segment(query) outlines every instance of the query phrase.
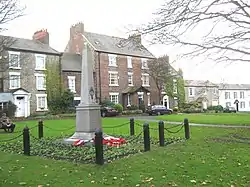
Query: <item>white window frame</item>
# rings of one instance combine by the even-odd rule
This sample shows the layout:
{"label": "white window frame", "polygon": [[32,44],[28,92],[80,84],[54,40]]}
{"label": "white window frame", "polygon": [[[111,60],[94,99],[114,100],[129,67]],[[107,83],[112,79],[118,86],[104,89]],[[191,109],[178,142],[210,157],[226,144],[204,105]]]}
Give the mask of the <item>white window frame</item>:
{"label": "white window frame", "polygon": [[227,107],[231,107],[231,102],[226,102],[225,105]]}
{"label": "white window frame", "polygon": [[108,54],[109,67],[110,66],[117,67],[117,55],[113,54]]}
{"label": "white window frame", "polygon": [[[47,111],[48,110],[47,101],[47,94],[36,94],[36,100],[37,110],[35,111]],[[39,98],[42,98],[40,97],[45,97],[44,105],[45,105],[43,109],[40,107],[39,106]]]}
{"label": "white window frame", "polygon": [[245,97],[244,91],[240,91],[240,99],[244,99]]}
{"label": "white window frame", "polygon": [[[20,64],[20,55],[21,53],[20,52],[12,51],[8,51],[9,57],[9,68],[12,69],[21,69]],[[18,59],[17,66],[12,66],[12,64],[10,60],[11,59],[10,56],[12,55],[17,55],[18,57]]]}
{"label": "white window frame", "polygon": [[[236,98],[237,100],[238,96],[237,92],[233,92],[233,96],[235,100]],[[235,93],[236,93],[236,94],[235,95]],[[236,97],[235,98],[235,96],[236,96]]]}
{"label": "white window frame", "polygon": [[151,106],[151,102],[150,93],[147,93],[147,98],[148,96],[147,100],[148,98],[148,106]]}
{"label": "white window frame", "polygon": [[[46,70],[46,55],[42,54],[35,54],[35,70],[42,70],[42,71]],[[40,67],[38,64],[38,60],[39,58],[43,58],[43,65]]]}
{"label": "white window frame", "polygon": [[[68,76],[68,88],[72,93],[76,93],[76,82],[75,81],[76,77],[74,76]],[[71,84],[70,80],[71,81],[73,82],[71,86]]]}
{"label": "white window frame", "polygon": [[[108,71],[109,76],[108,74],[109,78],[109,86],[119,86],[119,79],[118,72],[116,71]],[[111,75],[116,75],[117,78],[115,79],[117,79],[115,84],[114,82],[112,85],[111,80]]]}
{"label": "white window frame", "polygon": [[[46,78],[45,74],[40,73],[36,73],[34,74],[36,78],[36,89],[39,91],[45,91],[46,89]],[[44,81],[43,79],[44,82],[44,85],[42,86],[39,85],[39,78],[42,77],[43,77]]]}
{"label": "white window frame", "polygon": [[[128,86],[133,86],[133,73],[132,72],[128,72]],[[130,78],[129,78],[131,75],[131,85],[129,82]]]}
{"label": "white window frame", "polygon": [[[188,90],[188,96],[194,97],[193,96],[195,95],[194,91],[195,93],[195,89],[193,87],[189,87]],[[190,93],[190,89],[192,93],[191,95]]]}
{"label": "white window frame", "polygon": [[[149,79],[150,79],[149,74],[145,73],[142,73],[142,79],[141,77],[142,82],[142,86],[145,87],[149,87],[150,85],[150,80]],[[146,82],[148,82],[148,84],[144,84],[144,82],[144,78],[147,77],[148,79],[148,81],[145,81]]]}
{"label": "white window frame", "polygon": [[[21,87],[21,73],[19,72],[9,72],[9,89],[16,89]],[[19,80],[18,85],[17,87],[13,87],[11,86],[12,84],[11,80],[12,82],[13,80],[12,81],[11,76],[18,76],[20,77],[16,80]]]}
{"label": "white window frame", "polygon": [[[225,99],[227,99],[225,100],[230,99],[231,95],[230,97],[230,92],[226,91],[225,94]],[[228,92],[228,98],[226,96]]]}
{"label": "white window frame", "polygon": [[127,95],[127,104],[128,102],[127,106],[131,106],[130,97],[131,97],[129,93]]}
{"label": "white window frame", "polygon": [[[110,101],[115,104],[119,104],[119,92],[110,92],[109,95]],[[112,96],[116,96],[115,101],[112,101],[112,98],[111,100]]]}
{"label": "white window frame", "polygon": [[141,69],[149,69],[148,66],[148,61],[147,63],[148,59],[144,58],[141,58]]}
{"label": "white window frame", "polygon": [[127,68],[131,68],[132,69],[133,68],[132,61],[132,57],[131,56],[127,56]]}
{"label": "white window frame", "polygon": [[[245,101],[241,101],[240,103],[240,107],[241,109],[245,109],[246,108],[246,104]],[[243,106],[243,104],[244,104],[244,105]]]}

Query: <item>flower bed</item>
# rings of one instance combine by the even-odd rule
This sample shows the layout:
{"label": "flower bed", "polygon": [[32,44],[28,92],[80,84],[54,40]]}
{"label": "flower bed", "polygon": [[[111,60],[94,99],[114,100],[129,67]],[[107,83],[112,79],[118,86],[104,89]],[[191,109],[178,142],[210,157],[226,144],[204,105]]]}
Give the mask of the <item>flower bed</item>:
{"label": "flower bed", "polygon": [[[31,156],[39,156],[57,160],[64,160],[81,163],[95,163],[95,146],[75,146],[63,143],[63,137],[49,138],[42,139],[40,140],[34,137],[31,137]],[[126,140],[126,143],[119,146],[111,146],[107,145],[107,142],[104,146],[104,157],[107,163],[108,162],[124,157],[129,156],[137,153],[141,153],[143,150],[143,137],[141,136],[136,137],[126,136],[122,136],[123,141]],[[23,154],[23,144],[22,139],[18,141],[14,141],[5,143],[1,143],[0,150],[6,152],[16,154]],[[182,139],[178,138],[171,138],[166,140],[166,144],[182,141]],[[158,146],[158,140],[154,139],[151,139],[152,146]]]}

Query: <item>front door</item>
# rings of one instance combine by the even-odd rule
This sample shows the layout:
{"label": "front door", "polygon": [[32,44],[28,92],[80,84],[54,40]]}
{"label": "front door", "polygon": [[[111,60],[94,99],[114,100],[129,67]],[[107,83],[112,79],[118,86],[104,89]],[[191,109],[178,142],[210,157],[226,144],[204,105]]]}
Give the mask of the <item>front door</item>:
{"label": "front door", "polygon": [[23,96],[17,96],[15,100],[15,105],[17,106],[16,113],[16,117],[24,117],[25,115],[25,97]]}

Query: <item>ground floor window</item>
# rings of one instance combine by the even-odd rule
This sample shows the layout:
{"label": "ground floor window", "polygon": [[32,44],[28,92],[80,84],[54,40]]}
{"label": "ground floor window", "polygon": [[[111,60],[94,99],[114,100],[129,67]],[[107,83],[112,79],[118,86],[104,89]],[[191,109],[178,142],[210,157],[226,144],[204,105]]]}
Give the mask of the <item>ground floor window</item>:
{"label": "ground floor window", "polygon": [[151,103],[150,97],[150,93],[147,93],[148,100],[147,103],[148,101],[148,106],[152,105],[151,104],[150,101]]}
{"label": "ground floor window", "polygon": [[116,93],[112,92],[114,93],[109,93],[109,97],[111,102],[115,104],[118,104],[119,102],[119,93]]}
{"label": "ground floor window", "polygon": [[127,103],[128,101],[127,106],[131,106],[131,95],[129,93],[127,96]]}
{"label": "ground floor window", "polygon": [[38,94],[36,95],[37,101],[37,111],[44,111],[48,109],[47,104],[47,94]]}

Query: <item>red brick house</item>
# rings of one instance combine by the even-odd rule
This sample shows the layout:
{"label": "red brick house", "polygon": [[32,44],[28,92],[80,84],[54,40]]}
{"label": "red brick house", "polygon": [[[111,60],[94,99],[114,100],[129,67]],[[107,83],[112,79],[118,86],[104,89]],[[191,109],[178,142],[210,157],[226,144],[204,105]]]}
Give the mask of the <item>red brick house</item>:
{"label": "red brick house", "polygon": [[141,43],[141,35],[134,35],[127,38],[122,38],[87,32],[84,29],[83,23],[78,23],[70,28],[70,38],[62,58],[62,73],[65,85],[69,87],[75,94],[75,100],[80,100],[80,86],[81,64],[81,54],[83,47],[83,43],[86,42],[91,46],[92,58],[95,61],[94,76],[97,101],[101,102],[105,99],[109,99],[115,103],[119,103],[126,107],[130,105],[137,105],[143,101],[146,106],[147,106],[153,103],[159,103],[160,99],[158,97],[158,91],[154,83],[146,72],[147,66],[147,60],[155,58]]}

